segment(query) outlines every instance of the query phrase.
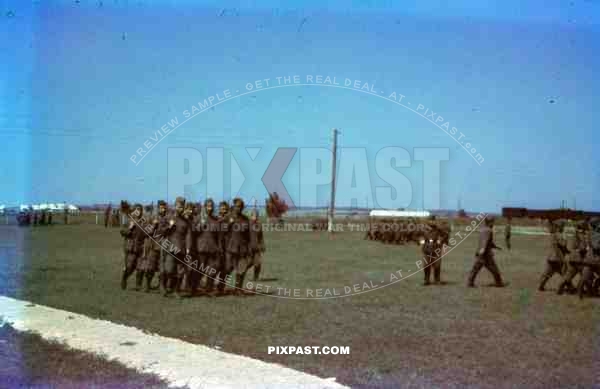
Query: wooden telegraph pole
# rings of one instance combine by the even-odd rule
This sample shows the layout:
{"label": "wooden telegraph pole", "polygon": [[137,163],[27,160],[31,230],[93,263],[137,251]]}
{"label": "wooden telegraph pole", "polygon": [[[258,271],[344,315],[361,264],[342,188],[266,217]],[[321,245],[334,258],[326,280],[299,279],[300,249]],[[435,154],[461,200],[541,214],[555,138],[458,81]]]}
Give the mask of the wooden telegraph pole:
{"label": "wooden telegraph pole", "polygon": [[328,232],[333,232],[334,230],[333,223],[334,225],[335,194],[336,186],[336,170],[337,164],[336,166],[337,154],[337,136],[339,132],[335,127],[332,131],[333,131],[332,166],[332,176],[331,195],[329,211],[328,220]]}

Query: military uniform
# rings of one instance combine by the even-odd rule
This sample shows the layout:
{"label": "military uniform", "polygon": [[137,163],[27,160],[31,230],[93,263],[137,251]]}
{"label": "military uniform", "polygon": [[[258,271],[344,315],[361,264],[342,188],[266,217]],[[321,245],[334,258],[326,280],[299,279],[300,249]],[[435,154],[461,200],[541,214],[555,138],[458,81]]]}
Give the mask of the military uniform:
{"label": "military uniform", "polygon": [[582,276],[578,286],[579,297],[582,298],[584,294],[593,295],[597,290],[597,286],[594,282],[598,282],[598,278],[600,271],[600,218],[595,218],[590,221],[590,231],[589,238],[587,241],[587,248],[585,258],[583,262]]}
{"label": "military uniform", "polygon": [[250,222],[250,227],[248,265],[248,269],[254,267],[254,281],[258,281],[260,274],[262,266],[262,256],[266,250],[264,242],[264,237],[262,225],[258,222],[257,218],[253,218]]}
{"label": "military uniform", "polygon": [[205,220],[198,219],[194,227],[194,250],[201,268],[206,270],[199,272],[199,277],[198,282],[200,282],[202,277],[206,275],[206,290],[209,295],[213,294],[215,284],[217,277],[220,277],[221,267],[221,259],[223,247],[221,228],[221,221],[213,215],[211,210],[207,212]]}
{"label": "military uniform", "polygon": [[498,267],[495,260],[493,250],[498,248],[494,241],[493,224],[493,220],[486,216],[485,224],[480,229],[478,249],[475,255],[475,262],[469,276],[468,283],[468,287],[474,287],[474,282],[479,271],[484,267],[490,271],[494,278],[496,286],[501,287],[506,285],[503,281]]}
{"label": "military uniform", "polygon": [[[196,204],[189,202],[185,204],[184,214],[184,218],[187,219],[190,225],[192,237],[192,244],[189,255],[194,259],[197,259],[197,254],[195,250],[194,239],[194,233],[193,226],[197,223],[199,215],[198,214],[198,210]],[[185,266],[183,270],[182,288],[187,288],[192,296],[196,294],[200,278],[200,274],[193,267]]]}
{"label": "military uniform", "polygon": [[[162,239],[168,236],[170,227],[169,224],[170,219],[168,215],[167,216],[166,204],[167,203],[160,199],[158,203],[159,207],[159,214],[157,218],[158,222],[154,235],[156,235],[158,239]],[[167,291],[166,259],[169,254],[165,249],[161,247],[160,253],[159,266],[159,284],[163,291]],[[161,214],[160,207],[162,206],[165,211]]]}
{"label": "military uniform", "polygon": [[583,262],[586,256],[587,248],[588,246],[587,227],[586,223],[580,223],[576,227],[574,239],[572,239],[569,245],[570,252],[567,263],[567,269],[562,282],[558,289],[557,293],[560,295],[566,290],[571,291],[576,291],[572,281],[577,274],[580,274],[583,268]]}
{"label": "military uniform", "polygon": [[[236,206],[227,218],[227,238],[225,244],[225,262],[223,268],[223,274],[225,278],[235,270],[236,272],[236,280],[235,285],[236,289],[236,293],[240,293],[243,286],[243,277],[247,269],[248,263],[247,259],[248,253],[248,247],[250,236],[249,220],[246,216],[242,214],[243,207]],[[225,284],[219,284],[223,292]]]}
{"label": "military uniform", "polygon": [[182,285],[183,279],[188,270],[185,260],[186,255],[190,255],[192,246],[192,230],[190,221],[184,217],[183,208],[185,205],[185,200],[177,197],[176,204],[177,213],[174,218],[170,218],[168,232],[169,240],[176,249],[171,252],[167,252],[165,260],[166,286],[165,296],[169,295],[174,291],[179,295],[182,291]]}
{"label": "military uniform", "polygon": [[136,225],[137,220],[131,220],[128,228],[121,230],[121,234],[125,239],[125,261],[121,279],[121,288],[124,290],[127,286],[127,281],[133,272],[137,270],[136,275],[136,290],[138,290],[142,287],[143,270],[141,266],[144,248],[144,242],[147,236],[144,230],[137,223]]}
{"label": "military uniform", "polygon": [[433,269],[435,283],[439,284],[441,281],[441,241],[437,229],[433,229],[425,234],[422,249],[423,259],[425,264],[424,271],[424,285],[430,285],[430,278],[432,267]]}
{"label": "military uniform", "polygon": [[162,248],[159,241],[160,237],[158,235],[160,229],[159,220],[154,218],[152,225],[152,230],[150,231],[150,237],[146,238],[144,249],[144,256],[142,262],[141,268],[144,274],[146,281],[145,291],[148,292],[151,288],[152,281],[156,272],[158,272],[160,268],[160,264]]}
{"label": "military uniform", "polygon": [[406,240],[407,228],[407,226],[404,220],[398,220],[398,221],[394,223],[394,240],[396,244],[404,244]]}
{"label": "military uniform", "polygon": [[512,228],[509,220],[509,223],[505,225],[504,234],[506,247],[510,252],[511,248],[511,233]]}
{"label": "military uniform", "polygon": [[564,275],[563,268],[565,264],[565,255],[569,253],[565,239],[562,238],[562,233],[564,226],[564,222],[560,221],[557,221],[551,224],[551,233],[548,248],[548,254],[546,260],[546,267],[541,277],[540,282],[538,287],[538,291],[544,291],[546,282],[555,274]]}

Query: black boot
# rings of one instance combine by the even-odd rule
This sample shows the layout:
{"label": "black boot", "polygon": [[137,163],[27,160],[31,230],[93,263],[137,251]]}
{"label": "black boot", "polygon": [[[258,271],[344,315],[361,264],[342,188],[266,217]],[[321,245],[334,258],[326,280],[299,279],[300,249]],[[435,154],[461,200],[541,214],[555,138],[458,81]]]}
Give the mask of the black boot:
{"label": "black boot", "polygon": [[172,295],[173,291],[173,289],[176,283],[175,281],[176,281],[175,277],[165,275],[163,276],[164,278],[164,282],[165,288],[163,296],[168,297]]}
{"label": "black boot", "polygon": [[164,272],[160,272],[162,273],[159,273],[159,287],[162,288],[163,292],[167,290],[167,278]]}
{"label": "black boot", "polygon": [[235,288],[234,293],[237,295],[239,295],[243,293],[242,288],[242,279],[241,275],[237,274],[236,273]]}
{"label": "black boot", "polygon": [[121,287],[122,290],[126,290],[127,286],[127,281],[128,275],[125,269],[122,273],[121,284],[120,283]]}
{"label": "black boot", "polygon": [[136,274],[136,284],[135,289],[136,291],[140,291],[142,287],[144,272],[140,271],[137,271]]}
{"label": "black boot", "polygon": [[475,286],[474,282],[475,280],[475,276],[474,278],[473,273],[472,271],[468,278],[467,287],[470,288],[474,288]]}
{"label": "black boot", "polygon": [[147,272],[146,275],[146,285],[144,289],[144,290],[146,293],[150,292],[151,288],[152,280],[153,280],[154,274],[153,272]]}
{"label": "black boot", "polygon": [[261,271],[261,265],[259,264],[254,267],[254,280],[255,282],[259,280],[259,278]]}
{"label": "black boot", "polygon": [[434,276],[435,284],[440,285],[441,283],[441,268],[437,267],[435,267],[434,270]]}
{"label": "black boot", "polygon": [[183,295],[183,277],[177,277],[175,280],[175,294],[178,299],[181,299],[186,296]]}
{"label": "black boot", "polygon": [[431,269],[428,264],[427,264],[423,271],[424,271],[424,281],[423,285],[426,286],[430,285],[430,277]]}

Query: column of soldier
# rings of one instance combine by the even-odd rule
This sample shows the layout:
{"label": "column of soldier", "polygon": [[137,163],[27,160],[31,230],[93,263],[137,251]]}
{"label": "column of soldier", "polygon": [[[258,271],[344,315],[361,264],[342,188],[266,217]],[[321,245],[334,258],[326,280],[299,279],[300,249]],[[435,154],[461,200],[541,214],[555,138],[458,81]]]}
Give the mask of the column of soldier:
{"label": "column of soldier", "polygon": [[[34,210],[30,210],[26,211],[21,211],[17,216],[17,221],[20,226],[31,226],[29,225],[38,226],[53,225],[53,212],[49,210],[41,210],[41,212]],[[68,224],[68,212],[66,209],[64,212],[64,224]]]}
{"label": "column of soldier", "polygon": [[[135,289],[148,292],[153,289],[161,288],[164,296],[190,297],[198,295],[202,290],[207,297],[226,294],[226,284],[233,280],[231,276],[236,272],[233,294],[243,294],[245,274],[250,270],[254,269],[254,281],[259,280],[262,264],[262,256],[265,251],[262,229],[258,224],[258,215],[256,209],[252,210],[248,218],[244,213],[245,206],[243,200],[235,198],[231,207],[224,201],[219,204],[218,214],[214,215],[216,205],[212,199],[207,199],[203,207],[187,202],[183,197],[178,197],[175,202],[174,214],[169,214],[166,202],[158,201],[158,215],[154,217],[143,217],[143,206],[135,203],[128,227],[120,231],[125,241],[125,262],[121,280],[121,288],[126,290],[129,277],[135,273]],[[153,279],[158,272],[160,285],[153,287]],[[200,288],[204,281],[204,288]]]}
{"label": "column of soldier", "polygon": [[[145,277],[146,281],[145,290],[149,290],[155,273],[160,269],[160,284],[168,297],[174,291],[180,296],[185,280],[191,296],[195,293],[202,279],[206,277],[206,290],[208,295],[224,294],[225,280],[236,270],[235,292],[239,294],[243,288],[244,277],[249,269],[254,267],[256,280],[260,273],[264,242],[261,228],[251,228],[257,221],[257,213],[253,211],[249,219],[243,214],[244,204],[241,199],[235,199],[231,210],[225,201],[220,204],[218,216],[214,216],[214,202],[209,199],[204,204],[204,217],[198,217],[197,208],[178,197],[175,206],[175,217],[167,216],[167,207],[164,201],[159,202],[159,216],[153,220],[151,230],[143,229],[137,221],[142,213],[142,206],[137,204],[129,228],[122,233],[126,240],[126,257],[121,286],[125,290],[128,277],[136,271],[136,289],[140,289]],[[546,283],[553,275],[558,274],[563,278],[558,290],[558,294],[579,292],[579,296],[597,294],[600,289],[600,217],[578,222],[572,241],[568,244],[564,235],[565,220],[559,220],[548,223],[550,232],[546,267],[537,290],[544,291]],[[425,285],[430,285],[430,275],[433,268],[435,284],[441,283],[441,248],[449,243],[450,229],[448,225],[436,223],[434,218],[429,230],[406,235],[420,238],[425,265],[424,269]],[[479,245],[475,255],[475,262],[469,275],[467,286],[474,287],[475,277],[484,266],[494,275],[495,286],[502,287],[508,285],[503,280],[494,258],[493,249],[501,249],[494,242],[494,218],[487,215],[479,234]],[[168,236],[170,241],[183,251],[176,254],[169,253],[154,239],[148,239],[148,233],[144,230],[163,236]],[[205,268],[214,269],[215,278],[187,266],[185,258],[193,257]],[[510,250],[511,229],[510,220],[505,229],[505,245]],[[367,239],[380,240],[377,230],[369,230]],[[572,283],[578,274],[580,279],[576,288]],[[218,283],[215,292],[215,279]]]}
{"label": "column of soldier", "polygon": [[[550,235],[548,245],[548,253],[546,259],[546,266],[539,283],[538,290],[544,292],[546,283],[556,274],[562,277],[557,293],[560,295],[564,293],[577,293],[581,299],[586,295],[591,296],[598,295],[600,288],[600,218],[596,217],[580,221],[576,224],[574,236],[568,241],[565,236],[564,231],[567,222],[563,220],[558,220],[549,224]],[[573,281],[578,274],[580,278],[576,288]]]}

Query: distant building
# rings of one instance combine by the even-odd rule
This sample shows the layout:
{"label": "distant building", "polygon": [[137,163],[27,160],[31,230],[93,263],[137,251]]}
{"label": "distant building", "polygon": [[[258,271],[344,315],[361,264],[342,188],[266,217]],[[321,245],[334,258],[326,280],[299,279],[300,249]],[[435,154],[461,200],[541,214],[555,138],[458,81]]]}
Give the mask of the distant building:
{"label": "distant building", "polygon": [[368,216],[375,217],[430,217],[431,213],[428,211],[417,211],[395,210],[372,210]]}

